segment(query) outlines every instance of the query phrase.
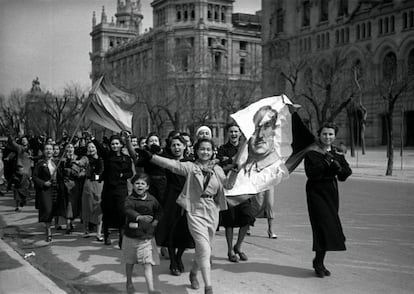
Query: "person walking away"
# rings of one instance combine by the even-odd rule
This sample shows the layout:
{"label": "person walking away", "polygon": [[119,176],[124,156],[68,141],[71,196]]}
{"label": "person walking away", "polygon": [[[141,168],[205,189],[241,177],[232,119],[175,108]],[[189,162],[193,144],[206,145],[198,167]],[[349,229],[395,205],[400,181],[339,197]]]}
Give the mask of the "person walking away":
{"label": "person walking away", "polygon": [[15,211],[19,212],[21,207],[23,207],[26,205],[26,201],[30,198],[30,194],[29,190],[30,184],[30,179],[27,173],[24,172],[22,166],[18,165],[14,174],[11,180],[12,187],[16,206]]}
{"label": "person walking away", "polygon": [[323,123],[318,131],[318,140],[305,155],[305,172],[308,179],[306,183],[306,190],[308,210],[313,236],[313,244],[312,248],[315,253],[315,257],[313,261],[313,266],[316,276],[322,278],[326,276],[330,276],[331,272],[325,267],[324,262],[325,256],[327,251],[341,251],[346,250],[345,243],[345,238],[338,212],[339,208],[339,204],[338,181],[345,181],[352,173],[352,171],[347,163],[343,154],[333,143],[338,132],[338,127],[333,123]]}
{"label": "person walking away", "polygon": [[123,257],[123,262],[125,263],[126,279],[126,285],[127,293],[135,293],[135,289],[132,280],[132,276],[134,264],[142,264],[144,268],[144,275],[149,293],[162,293],[154,289],[152,266],[159,264],[159,258],[157,249],[153,238],[156,227],[162,215],[162,209],[155,197],[148,193],[149,185],[149,176],[144,173],[137,173],[131,180],[133,187],[132,193],[127,198],[125,202],[125,210],[126,220],[123,244],[122,243]]}

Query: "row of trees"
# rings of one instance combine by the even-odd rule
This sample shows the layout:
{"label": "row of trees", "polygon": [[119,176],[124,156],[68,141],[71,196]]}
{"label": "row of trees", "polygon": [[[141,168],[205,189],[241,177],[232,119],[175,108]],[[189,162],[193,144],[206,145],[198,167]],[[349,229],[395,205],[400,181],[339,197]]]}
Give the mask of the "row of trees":
{"label": "row of trees", "polygon": [[[410,91],[414,90],[414,79],[406,72],[398,73],[395,54],[391,53],[385,56],[382,66],[381,78],[372,75],[372,71],[368,70],[369,64],[362,65],[361,60],[344,57],[340,51],[333,51],[331,54],[317,57],[304,55],[297,59],[293,60],[288,57],[277,59],[263,70],[280,73],[278,81],[279,85],[290,90],[289,96],[297,103],[303,106],[301,110],[302,117],[308,120],[310,127],[314,126],[318,127],[323,121],[335,121],[341,113],[346,115],[352,156],[354,155],[356,145],[361,145],[362,154],[365,154],[365,134],[368,112],[367,108],[364,102],[364,96],[376,97],[379,104],[385,109],[383,113],[386,122],[387,150],[387,164],[386,175],[392,175],[394,146],[393,141],[393,122],[394,112],[397,102]],[[280,51],[280,44],[275,43],[276,49]]]}
{"label": "row of trees", "polygon": [[[71,133],[76,126],[76,118],[79,118],[84,103],[87,97],[87,91],[77,84],[73,83],[65,86],[61,94],[55,94],[48,91],[44,92],[40,90],[40,86],[38,80],[34,80],[32,89],[26,93],[20,89],[13,90],[8,96],[0,95],[0,134],[10,134],[15,136],[23,134],[46,135],[57,138],[65,131]],[[87,128],[89,126],[82,126]]]}

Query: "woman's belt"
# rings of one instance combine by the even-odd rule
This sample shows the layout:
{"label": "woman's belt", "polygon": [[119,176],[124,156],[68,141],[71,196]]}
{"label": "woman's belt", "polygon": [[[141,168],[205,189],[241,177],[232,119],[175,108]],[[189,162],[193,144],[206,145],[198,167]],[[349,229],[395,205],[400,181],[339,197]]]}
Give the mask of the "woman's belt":
{"label": "woman's belt", "polygon": [[213,198],[216,196],[214,195],[201,194],[201,196],[199,197],[204,198]]}

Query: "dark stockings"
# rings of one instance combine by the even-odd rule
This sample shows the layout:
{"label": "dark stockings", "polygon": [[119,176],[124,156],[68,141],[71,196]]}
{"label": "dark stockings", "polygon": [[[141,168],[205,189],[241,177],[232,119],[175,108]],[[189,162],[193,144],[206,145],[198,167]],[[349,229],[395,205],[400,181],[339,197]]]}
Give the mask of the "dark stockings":
{"label": "dark stockings", "polygon": [[314,260],[315,266],[321,267],[321,269],[324,265],[324,260],[326,253],[326,251],[322,251],[323,250],[319,251],[316,251],[315,258]]}
{"label": "dark stockings", "polygon": [[185,250],[184,248],[180,248],[168,247],[168,250],[170,258],[170,269],[177,269],[181,272],[184,272],[184,266],[182,260],[182,256]]}

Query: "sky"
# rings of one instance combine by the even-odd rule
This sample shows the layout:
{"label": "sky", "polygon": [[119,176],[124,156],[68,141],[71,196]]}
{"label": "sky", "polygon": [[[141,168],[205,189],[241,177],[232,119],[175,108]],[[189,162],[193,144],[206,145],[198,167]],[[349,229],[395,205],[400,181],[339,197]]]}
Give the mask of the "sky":
{"label": "sky", "polygon": [[[86,88],[90,86],[89,74],[91,69],[89,54],[91,50],[91,39],[89,34],[92,28],[92,15],[94,10],[99,24],[103,5],[109,22],[116,12],[117,0],[0,0],[0,93],[7,96],[14,89],[30,90],[33,80],[38,76],[42,90],[47,90],[57,93],[62,92],[65,86],[74,83]],[[261,9],[261,0],[235,0],[233,12],[254,13]],[[141,0],[143,15],[144,13],[143,30],[152,26],[152,10],[150,4],[153,0]]]}

